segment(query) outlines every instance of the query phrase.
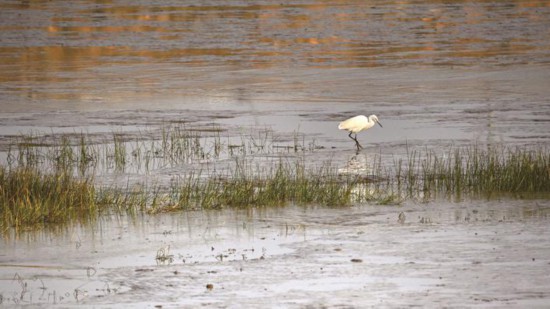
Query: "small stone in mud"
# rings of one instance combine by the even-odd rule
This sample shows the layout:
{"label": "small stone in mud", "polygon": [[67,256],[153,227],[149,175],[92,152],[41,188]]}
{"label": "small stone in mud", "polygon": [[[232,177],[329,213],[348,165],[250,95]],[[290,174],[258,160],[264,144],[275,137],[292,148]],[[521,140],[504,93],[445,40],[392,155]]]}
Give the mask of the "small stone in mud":
{"label": "small stone in mud", "polygon": [[431,224],[432,222],[431,218],[423,217],[421,217],[419,221],[419,223],[424,224]]}
{"label": "small stone in mud", "polygon": [[214,286],[212,285],[214,284],[210,284],[210,283],[206,285],[206,287],[208,290],[212,290]]}
{"label": "small stone in mud", "polygon": [[403,224],[405,223],[406,217],[404,213],[405,212],[400,212],[398,216],[398,223]]}
{"label": "small stone in mud", "polygon": [[350,262],[357,263],[361,263],[364,261],[362,259],[354,258],[350,260],[352,261]]}

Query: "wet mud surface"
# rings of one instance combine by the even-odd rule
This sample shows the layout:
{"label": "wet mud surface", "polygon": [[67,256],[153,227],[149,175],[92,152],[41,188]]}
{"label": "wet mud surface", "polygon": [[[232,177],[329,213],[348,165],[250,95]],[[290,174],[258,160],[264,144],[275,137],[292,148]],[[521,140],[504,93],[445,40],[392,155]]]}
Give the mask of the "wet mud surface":
{"label": "wet mud surface", "polygon": [[[41,304],[90,305],[96,307],[156,306],[169,307],[189,306],[228,307],[255,307],[264,305],[289,307],[344,306],[358,307],[375,306],[526,307],[543,307],[549,300],[549,274],[545,270],[550,263],[548,222],[550,206],[547,200],[514,201],[469,200],[457,203],[441,202],[395,206],[360,206],[336,209],[292,207],[261,209],[194,212],[153,216],[132,221],[125,218],[104,218],[96,226],[70,227],[58,233],[29,233],[30,248],[20,239],[4,243],[2,253],[2,295],[4,304]],[[159,259],[159,250],[163,251],[165,259]]]}

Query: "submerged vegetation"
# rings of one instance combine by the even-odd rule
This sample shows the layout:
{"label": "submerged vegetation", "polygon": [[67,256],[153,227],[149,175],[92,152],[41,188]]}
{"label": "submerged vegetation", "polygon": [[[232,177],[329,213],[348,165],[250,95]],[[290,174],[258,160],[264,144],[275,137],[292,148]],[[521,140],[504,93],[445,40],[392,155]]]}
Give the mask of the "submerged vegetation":
{"label": "submerged vegetation", "polygon": [[[405,198],[430,199],[436,195],[489,194],[502,192],[523,193],[550,193],[550,154],[547,149],[530,149],[475,146],[451,149],[441,154],[431,151],[410,151],[391,162],[382,162],[380,155],[359,167],[345,173],[330,162],[308,162],[309,153],[323,149],[297,135],[285,138],[275,137],[272,132],[267,130],[248,136],[222,138],[218,128],[211,128],[207,133],[175,127],[164,127],[160,131],[133,136],[113,133],[111,141],[95,140],[92,135],[79,134],[56,137],[24,136],[13,143],[0,168],[0,226],[3,232],[10,228],[37,227],[52,223],[93,220],[103,212],[132,213],[142,212],[153,213],[180,210],[275,206],[287,204],[341,206],[360,203],[397,204]],[[148,179],[159,170],[176,172],[164,176],[167,180],[152,184]],[[129,179],[124,182],[107,181],[122,176]]]}

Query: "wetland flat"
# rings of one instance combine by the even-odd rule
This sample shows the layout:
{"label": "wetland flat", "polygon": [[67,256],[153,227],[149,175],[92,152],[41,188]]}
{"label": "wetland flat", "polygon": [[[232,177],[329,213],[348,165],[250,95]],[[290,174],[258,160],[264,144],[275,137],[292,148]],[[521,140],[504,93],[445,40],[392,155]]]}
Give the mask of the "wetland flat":
{"label": "wetland flat", "polygon": [[[251,171],[275,170],[278,164],[298,161],[309,169],[329,164],[336,175],[373,174],[372,165],[385,171],[420,150],[452,163],[453,148],[540,150],[547,154],[550,140],[550,76],[549,41],[550,7],[543,1],[380,1],[375,3],[351,0],[334,2],[293,0],[277,2],[228,0],[217,3],[198,1],[117,1],[3,1],[0,7],[0,163],[4,168],[20,159],[36,163],[45,173],[64,163],[85,162],[70,169],[76,176],[91,175],[95,192],[116,187],[131,190],[168,188],[192,173],[205,181],[215,174],[223,184],[242,166]],[[222,307],[395,307],[546,307],[550,299],[549,192],[509,192],[419,195],[384,200],[376,199],[342,205],[299,204],[291,200],[275,206],[185,210],[175,211],[102,212],[96,219],[19,229],[4,227],[0,247],[0,305],[27,307]],[[357,135],[365,149],[357,154],[354,143],[337,126],[340,121],[359,114],[377,114],[383,125]],[[172,152],[157,149],[173,131],[185,135],[185,141],[196,143]]]}

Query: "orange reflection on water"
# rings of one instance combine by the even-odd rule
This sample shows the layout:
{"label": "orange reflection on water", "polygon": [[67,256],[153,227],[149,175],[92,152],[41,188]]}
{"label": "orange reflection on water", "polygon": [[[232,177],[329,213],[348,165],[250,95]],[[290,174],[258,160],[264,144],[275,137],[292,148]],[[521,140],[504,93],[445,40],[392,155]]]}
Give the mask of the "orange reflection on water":
{"label": "orange reflection on water", "polygon": [[166,82],[161,71],[148,76],[144,84],[136,75],[141,72],[127,68],[134,66],[150,65],[154,68],[162,64],[176,69],[177,75],[171,76],[170,87],[178,88],[178,80],[189,80],[199,67],[268,68],[318,67],[322,68],[421,65],[476,65],[480,64],[507,65],[530,62],[550,63],[550,33],[547,27],[550,23],[550,3],[546,1],[416,1],[399,1],[369,2],[360,0],[318,1],[307,3],[289,1],[267,5],[229,0],[217,5],[206,5],[199,1],[164,5],[160,3],[135,5],[132,1],[89,1],[60,4],[54,1],[26,1],[22,3],[1,3],[0,8],[8,18],[0,22],[0,82],[3,86],[0,95],[16,95],[23,89],[32,89],[33,96],[42,94],[53,97],[85,93],[98,86],[87,82],[99,79],[109,81],[99,85],[123,93]]}
{"label": "orange reflection on water", "polygon": [[87,26],[86,27],[82,26],[66,26],[62,27],[56,26],[48,26],[47,30],[50,34],[69,33],[85,33],[96,32],[100,33],[121,32],[174,32],[174,30],[170,30],[162,27],[154,27],[146,25],[133,25],[131,26],[101,26],[97,27]]}

